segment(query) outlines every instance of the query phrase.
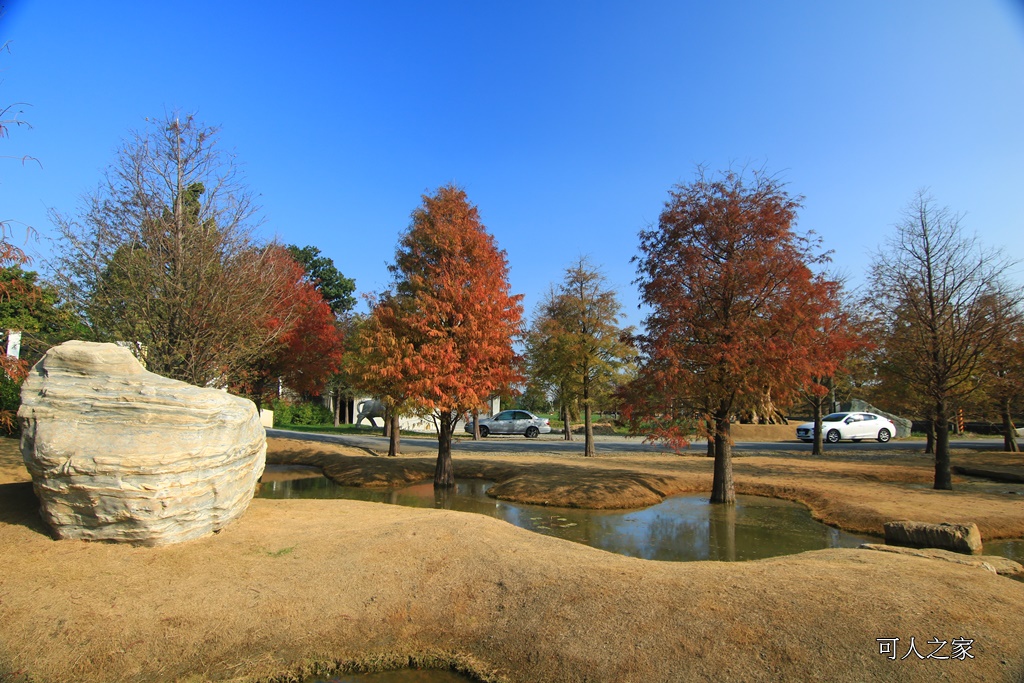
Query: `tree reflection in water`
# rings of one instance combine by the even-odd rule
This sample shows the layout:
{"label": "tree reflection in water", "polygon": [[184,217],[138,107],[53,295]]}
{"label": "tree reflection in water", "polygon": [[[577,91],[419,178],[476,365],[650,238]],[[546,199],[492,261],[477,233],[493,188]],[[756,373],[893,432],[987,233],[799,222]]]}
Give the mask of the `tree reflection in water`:
{"label": "tree reflection in water", "polygon": [[324,477],[265,483],[257,496],[271,498],[343,498],[419,507],[446,509],[485,514],[534,531],[624,555],[653,560],[682,561],[708,560],[743,561],[833,547],[852,547],[879,539],[851,534],[816,522],[804,506],[787,501],[753,496],[737,496],[736,506],[711,505],[706,494],[672,497],[656,505],[638,510],[588,510],[523,505],[494,499],[485,494],[492,483],[480,480],[457,480],[455,489],[434,489],[432,482],[386,490],[339,486]]}
{"label": "tree reflection in water", "polygon": [[449,510],[453,509],[455,497],[455,493],[451,487],[436,487],[432,486],[434,498],[434,509],[444,509]]}

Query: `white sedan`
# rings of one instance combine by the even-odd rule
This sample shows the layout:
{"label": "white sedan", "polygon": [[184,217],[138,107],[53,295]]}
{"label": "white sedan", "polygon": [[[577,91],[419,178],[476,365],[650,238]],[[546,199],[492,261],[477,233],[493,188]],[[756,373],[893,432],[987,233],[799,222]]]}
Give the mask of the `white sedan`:
{"label": "white sedan", "polygon": [[[538,417],[526,411],[518,410],[508,410],[499,413],[493,417],[480,417],[480,435],[485,438],[490,434],[522,434],[529,438],[534,438],[541,434],[546,434],[552,431],[548,419]],[[473,424],[470,420],[465,426],[465,432],[473,433]]]}
{"label": "white sedan", "polygon": [[[889,419],[873,413],[855,412],[831,413],[822,419],[822,428],[824,439],[830,443],[835,443],[841,440],[851,440],[855,442],[867,439],[875,439],[883,443],[888,442],[896,433],[896,427]],[[808,422],[798,426],[796,432],[798,438],[806,442],[811,442],[814,438],[814,422]]]}

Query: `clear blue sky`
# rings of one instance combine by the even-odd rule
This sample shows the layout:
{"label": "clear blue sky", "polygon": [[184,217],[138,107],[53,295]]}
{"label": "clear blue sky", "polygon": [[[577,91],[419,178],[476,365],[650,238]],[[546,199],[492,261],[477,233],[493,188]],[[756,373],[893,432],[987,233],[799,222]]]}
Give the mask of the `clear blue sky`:
{"label": "clear blue sky", "polygon": [[[222,128],[222,144],[235,151],[263,208],[265,237],[320,248],[364,292],[384,289],[396,241],[423,194],[451,181],[463,186],[509,258],[513,290],[525,294],[528,314],[569,263],[584,254],[603,268],[635,323],[639,323],[633,265],[638,230],[656,222],[671,185],[693,178],[694,167],[765,166],[806,198],[797,229],[816,231],[836,254],[833,266],[856,283],[916,190],[928,186],[938,202],[965,214],[964,223],[987,243],[1024,257],[1024,5],[1018,0],[934,0],[651,2],[152,2],[1,0],[0,40],[10,41],[10,54],[0,55],[0,103],[29,102],[23,117],[33,125],[0,142],[0,217],[32,225],[43,238],[28,250],[45,259],[52,231],[46,209],[75,212],[81,195],[95,188],[118,143],[150,117],[180,108]],[[17,162],[25,154],[37,158],[42,166]]]}

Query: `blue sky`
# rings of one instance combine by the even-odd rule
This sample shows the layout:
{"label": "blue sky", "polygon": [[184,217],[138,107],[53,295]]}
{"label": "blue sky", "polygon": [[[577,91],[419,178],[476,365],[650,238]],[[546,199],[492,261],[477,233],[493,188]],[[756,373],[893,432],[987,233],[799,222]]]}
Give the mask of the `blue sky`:
{"label": "blue sky", "polygon": [[[27,248],[41,264],[50,250],[48,208],[74,214],[82,194],[94,189],[120,142],[149,117],[180,109],[222,129],[221,144],[235,152],[262,207],[264,237],[320,248],[364,292],[384,289],[397,238],[423,194],[451,181],[463,186],[510,259],[512,290],[525,294],[528,314],[569,263],[587,254],[616,287],[632,323],[639,323],[633,264],[639,230],[656,222],[671,185],[692,179],[696,163],[716,169],[754,165],[779,175],[805,200],[797,230],[814,230],[835,253],[833,267],[856,284],[918,188],[928,187],[938,203],[965,214],[963,224],[990,245],[1024,256],[1024,5],[1018,0],[866,0],[855,2],[358,2],[98,2],[1,0],[0,37],[11,49],[0,56],[0,103],[25,102],[23,118],[33,124],[0,141],[0,218],[16,220],[15,238],[30,224],[41,237]],[[24,154],[40,161],[21,165]]]}

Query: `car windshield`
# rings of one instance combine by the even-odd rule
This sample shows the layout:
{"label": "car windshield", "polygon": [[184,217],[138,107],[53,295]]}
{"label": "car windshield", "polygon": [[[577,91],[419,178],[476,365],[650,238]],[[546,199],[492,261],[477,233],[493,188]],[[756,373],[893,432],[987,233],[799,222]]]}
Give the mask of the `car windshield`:
{"label": "car windshield", "polygon": [[848,413],[832,413],[822,418],[822,422],[838,422],[842,421],[847,417]]}

